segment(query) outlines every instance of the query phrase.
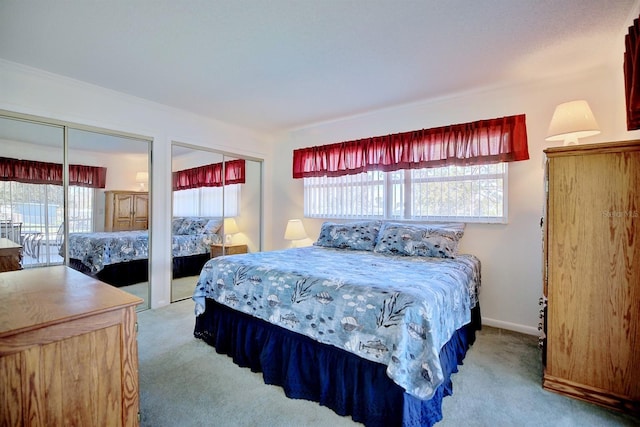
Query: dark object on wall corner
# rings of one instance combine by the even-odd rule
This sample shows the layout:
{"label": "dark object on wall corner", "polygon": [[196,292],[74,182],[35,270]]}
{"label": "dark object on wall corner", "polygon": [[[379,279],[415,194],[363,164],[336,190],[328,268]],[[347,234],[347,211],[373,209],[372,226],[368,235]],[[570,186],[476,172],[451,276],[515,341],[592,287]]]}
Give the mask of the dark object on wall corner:
{"label": "dark object on wall corner", "polygon": [[640,129],[640,25],[638,17],[629,28],[629,31],[625,38],[624,70],[627,129],[632,130]]}

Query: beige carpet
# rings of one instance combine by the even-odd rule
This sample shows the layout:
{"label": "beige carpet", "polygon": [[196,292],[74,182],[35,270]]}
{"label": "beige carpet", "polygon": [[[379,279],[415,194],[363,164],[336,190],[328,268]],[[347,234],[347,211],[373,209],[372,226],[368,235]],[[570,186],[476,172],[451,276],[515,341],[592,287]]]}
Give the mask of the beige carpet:
{"label": "beige carpet", "polygon": [[[341,417],[314,402],[288,399],[280,387],[265,385],[260,374],[237,366],[225,355],[217,354],[213,348],[193,337],[194,317],[194,303],[189,299],[158,309],[138,313],[139,329],[138,335],[140,366],[141,426],[161,427],[165,426],[268,427],[335,427],[360,425],[345,417]],[[485,327],[479,334],[476,342],[469,351],[459,372],[452,376],[454,394],[443,401],[444,420],[434,427],[454,427],[567,426],[639,426],[640,420],[543,390],[541,386],[541,361],[536,337]]]}
{"label": "beige carpet", "polygon": [[193,294],[196,285],[198,280],[199,276],[191,276],[172,280],[174,281],[172,283],[171,296],[172,294],[171,301],[174,302],[186,299],[190,299]]}
{"label": "beige carpet", "polygon": [[[192,295],[199,276],[191,276],[183,278],[174,279],[172,283],[171,294],[171,301],[174,302],[186,299],[190,299]],[[120,287],[121,290],[132,294],[141,298],[146,301],[138,307],[139,311],[148,308],[149,292],[148,288],[149,284],[148,282],[141,282],[136,284]]]}

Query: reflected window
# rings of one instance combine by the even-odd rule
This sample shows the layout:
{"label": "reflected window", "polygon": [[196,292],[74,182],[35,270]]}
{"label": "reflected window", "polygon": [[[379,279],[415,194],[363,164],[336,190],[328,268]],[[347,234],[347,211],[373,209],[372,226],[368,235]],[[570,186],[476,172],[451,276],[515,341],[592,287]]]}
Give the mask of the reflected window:
{"label": "reflected window", "polygon": [[[64,200],[63,186],[47,184],[33,184],[10,181],[2,181],[0,185],[0,219],[6,224],[11,224],[12,232],[10,238],[23,246],[23,267],[63,264],[63,259],[59,252],[60,228],[63,222]],[[69,228],[71,232],[88,232],[93,231],[93,208],[96,189],[69,185]]]}
{"label": "reflected window", "polygon": [[69,232],[94,232],[94,202],[97,190],[75,186],[69,186],[68,191],[68,222]]}
{"label": "reflected window", "polygon": [[203,216],[222,217],[237,216],[239,212],[240,194],[240,185],[245,183],[246,169],[246,161],[242,158],[220,162],[216,162],[175,171],[172,174],[174,201],[173,216]]}
{"label": "reflected window", "polygon": [[175,191],[173,193],[174,200],[173,205],[173,216],[180,216],[234,217],[239,215],[239,204],[241,193],[241,184],[234,184],[223,187],[204,187]]}

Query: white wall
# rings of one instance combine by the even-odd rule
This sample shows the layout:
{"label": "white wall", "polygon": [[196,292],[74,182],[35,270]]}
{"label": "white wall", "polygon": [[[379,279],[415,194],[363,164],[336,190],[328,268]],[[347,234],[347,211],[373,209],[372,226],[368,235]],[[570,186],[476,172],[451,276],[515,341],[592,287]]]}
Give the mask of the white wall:
{"label": "white wall", "polygon": [[[478,255],[482,263],[481,310],[485,324],[537,335],[538,315],[538,300],[542,293],[542,237],[540,222],[543,206],[543,150],[552,144],[543,141],[554,109],[558,103],[574,99],[587,99],[602,130],[602,134],[582,141],[588,143],[634,138],[633,133],[626,132],[622,78],[622,56],[619,63],[575,75],[531,83],[526,85],[465,94],[449,98],[391,109],[300,129],[283,136],[277,148],[277,152],[290,153],[293,149],[418,129],[526,113],[530,160],[509,164],[509,221],[507,225],[485,224],[468,224],[461,245],[461,250]],[[273,241],[278,242],[280,247],[286,247],[287,242],[282,238],[287,218],[303,218],[302,193],[302,180],[292,180],[290,167],[274,171],[273,207],[275,217]],[[321,220],[302,219],[311,238],[316,238],[319,232]]]}
{"label": "white wall", "polygon": [[[271,158],[269,146],[261,136],[246,130],[179,110],[74,80],[6,61],[0,59],[0,80],[2,87],[0,94],[0,109],[140,135],[153,139],[153,154],[151,195],[152,229],[151,260],[153,268],[151,273],[152,291],[151,306],[156,307],[168,304],[170,300],[171,256],[170,224],[171,212],[171,140],[179,141],[198,146],[209,147],[246,156],[265,159],[267,165]],[[270,210],[266,197],[265,216],[268,222]],[[267,172],[265,182],[269,183],[269,177]]]}

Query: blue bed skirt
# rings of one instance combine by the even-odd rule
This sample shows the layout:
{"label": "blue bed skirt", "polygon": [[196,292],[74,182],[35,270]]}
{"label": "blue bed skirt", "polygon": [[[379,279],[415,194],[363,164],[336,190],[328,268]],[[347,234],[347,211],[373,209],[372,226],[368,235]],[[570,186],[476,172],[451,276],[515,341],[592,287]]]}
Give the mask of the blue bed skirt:
{"label": "blue bed skirt", "polygon": [[386,366],[359,357],[336,347],[316,342],[309,338],[232,309],[207,299],[205,313],[196,318],[194,336],[214,347],[218,353],[227,354],[241,367],[248,367],[255,372],[262,372],[265,383],[281,386],[288,397],[315,401],[344,416],[351,415],[352,419],[369,427],[410,426],[431,426],[442,419],[442,398],[452,394],[451,374],[457,372],[469,346],[474,343],[476,330],[480,330],[480,312],[478,306],[472,313],[472,322],[459,330],[441,350],[440,357],[446,380],[437,390],[433,398],[427,401],[420,400],[408,394],[386,375]]}
{"label": "blue bed skirt", "polygon": [[[148,281],[148,259],[135,260],[107,265],[99,273],[91,273],[90,269],[78,259],[69,258],[69,266],[74,269],[116,287],[125,286]],[[204,265],[210,258],[210,253],[187,256],[173,258],[173,279],[178,278],[199,275]]]}

